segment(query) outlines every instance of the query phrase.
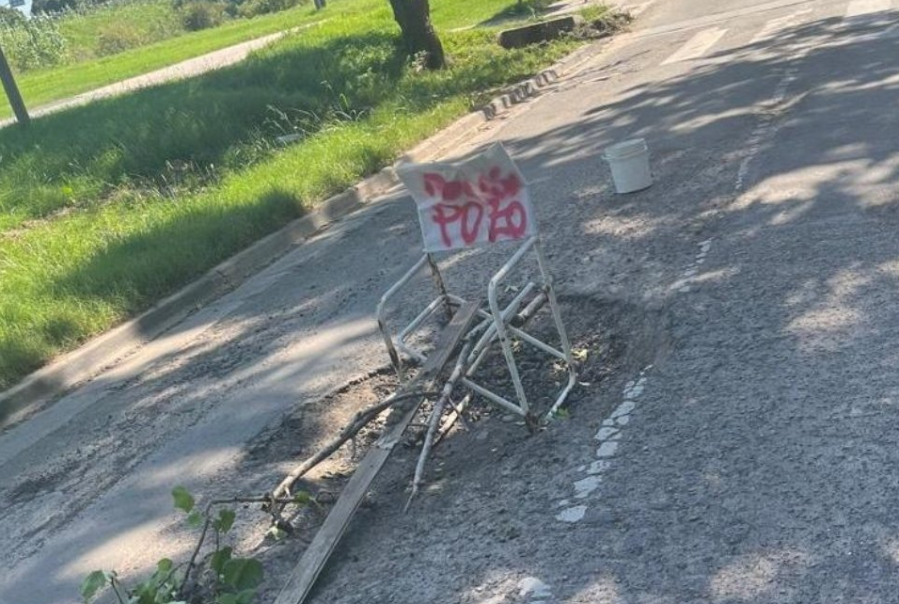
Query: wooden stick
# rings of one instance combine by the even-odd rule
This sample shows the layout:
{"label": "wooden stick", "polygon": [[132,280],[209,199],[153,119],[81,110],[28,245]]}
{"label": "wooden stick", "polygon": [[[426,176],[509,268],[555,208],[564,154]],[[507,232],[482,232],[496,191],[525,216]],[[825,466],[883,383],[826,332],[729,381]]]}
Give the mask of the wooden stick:
{"label": "wooden stick", "polygon": [[463,415],[474,396],[469,391],[458,405],[453,405],[453,409],[441,426],[440,430],[436,437],[434,445],[436,447],[447,435],[456,422],[461,420],[467,429],[468,423]]}
{"label": "wooden stick", "polygon": [[272,492],[271,499],[276,500],[290,494],[290,490],[300,478],[339,449],[343,444],[355,436],[367,424],[387,408],[397,403],[411,398],[433,396],[434,393],[417,390],[412,392],[397,393],[370,407],[356,413],[350,423],[342,429],[338,436],[330,441],[316,453],[292,470]]}
{"label": "wooden stick", "polygon": [[[311,590],[314,583],[349,524],[355,512],[372,482],[382,468],[407,427],[413,420],[424,397],[419,397],[414,404],[409,405],[369,450],[350,479],[324,523],[305,552],[273,604],[301,604]],[[417,376],[405,386],[404,392],[413,387],[419,391],[429,392],[433,389],[443,370],[459,346],[475,318],[480,301],[464,303],[440,335],[436,349],[431,354]],[[393,412],[398,412],[399,408],[395,407]]]}
{"label": "wooden stick", "polygon": [[444,408],[451,395],[455,386],[464,375],[467,365],[467,360],[474,342],[470,338],[463,347],[457,359],[453,372],[445,384],[440,397],[436,403],[430,417],[428,428],[416,468],[412,486],[412,490],[404,508],[404,513],[407,512],[423,481],[424,468],[429,454],[432,448],[435,434],[440,423]]}

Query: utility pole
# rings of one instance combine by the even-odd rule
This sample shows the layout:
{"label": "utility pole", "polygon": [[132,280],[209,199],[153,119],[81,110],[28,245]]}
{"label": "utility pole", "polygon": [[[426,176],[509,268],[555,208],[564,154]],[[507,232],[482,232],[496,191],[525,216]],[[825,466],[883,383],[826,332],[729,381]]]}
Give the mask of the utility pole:
{"label": "utility pole", "polygon": [[14,113],[19,124],[26,126],[30,123],[30,118],[13,76],[12,72],[1,48],[0,49],[0,79]]}

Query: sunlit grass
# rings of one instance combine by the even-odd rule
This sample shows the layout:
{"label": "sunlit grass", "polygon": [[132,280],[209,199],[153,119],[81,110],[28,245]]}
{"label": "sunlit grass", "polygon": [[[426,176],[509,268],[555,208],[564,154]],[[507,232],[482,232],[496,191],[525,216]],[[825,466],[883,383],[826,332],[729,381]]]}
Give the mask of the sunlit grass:
{"label": "sunlit grass", "polygon": [[[336,1],[323,13],[330,17],[322,25],[279,42],[241,64],[199,78],[100,102],[37,120],[29,130],[11,128],[0,131],[0,388],[8,386],[58,353],[138,312],[242,248],[283,225],[323,199],[391,162],[409,147],[469,110],[490,89],[523,79],[555,61],[578,43],[567,40],[511,51],[499,48],[493,28],[443,33],[452,67],[438,72],[419,72],[398,51],[397,32],[386,0],[350,0]],[[433,16],[441,29],[482,22],[505,9],[507,0],[437,0]],[[274,143],[277,135],[300,132],[302,140],[285,148]]]}

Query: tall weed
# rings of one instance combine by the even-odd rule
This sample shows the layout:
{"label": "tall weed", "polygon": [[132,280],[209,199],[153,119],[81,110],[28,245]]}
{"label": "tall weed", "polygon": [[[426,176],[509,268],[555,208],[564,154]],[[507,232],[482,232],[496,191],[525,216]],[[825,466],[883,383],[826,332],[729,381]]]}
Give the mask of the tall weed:
{"label": "tall weed", "polygon": [[49,17],[41,15],[28,19],[0,19],[0,44],[13,67],[19,70],[25,70],[53,66],[63,63],[67,56],[67,45],[65,37],[61,34],[55,21]]}

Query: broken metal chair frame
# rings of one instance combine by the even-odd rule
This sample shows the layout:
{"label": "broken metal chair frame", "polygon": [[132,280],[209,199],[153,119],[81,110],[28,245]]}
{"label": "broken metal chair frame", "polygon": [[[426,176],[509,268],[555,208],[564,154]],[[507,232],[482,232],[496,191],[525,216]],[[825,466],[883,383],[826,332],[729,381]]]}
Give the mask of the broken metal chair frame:
{"label": "broken metal chair frame", "polygon": [[[488,285],[488,308],[477,310],[481,321],[474,325],[469,336],[477,339],[464,363],[466,369],[461,381],[468,389],[503,409],[524,417],[529,426],[536,425],[536,420],[522,382],[512,345],[512,337],[517,338],[566,364],[568,378],[547,414],[551,417],[565,401],[576,382],[577,377],[569,340],[539,237],[535,235],[527,238],[509,259],[490,279]],[[403,354],[418,365],[427,361],[427,355],[407,341],[433,313],[466,303],[464,299],[449,292],[437,261],[433,254],[425,253],[382,297],[377,308],[378,324],[392,363],[402,382],[405,376]],[[394,334],[388,324],[388,306],[427,265],[439,294],[407,325]],[[473,376],[485,359],[491,345],[498,340],[515,390],[515,402],[474,381]],[[540,275],[540,285],[530,278],[506,306],[500,306],[499,289],[513,271],[532,250],[535,254]],[[561,349],[555,348],[521,329],[545,304],[549,305],[556,330],[560,338]],[[533,295],[526,305],[524,300]]]}

